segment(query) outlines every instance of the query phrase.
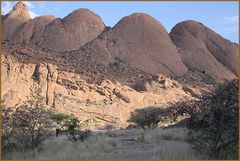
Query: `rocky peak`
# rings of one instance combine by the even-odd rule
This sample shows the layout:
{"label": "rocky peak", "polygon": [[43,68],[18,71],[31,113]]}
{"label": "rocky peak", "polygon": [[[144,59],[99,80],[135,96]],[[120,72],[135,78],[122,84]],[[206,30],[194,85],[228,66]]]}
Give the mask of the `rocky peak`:
{"label": "rocky peak", "polygon": [[[161,23],[149,15],[142,13],[134,13],[130,15],[123,17],[113,28],[113,34],[112,34],[114,37],[123,36],[129,36],[128,40],[129,39],[133,36],[131,33],[135,34],[133,35],[135,36],[131,39],[137,38],[140,41],[146,37],[143,36],[147,36],[146,31],[148,34],[148,30],[150,30],[155,29],[151,32],[157,32],[161,31],[162,32],[166,31],[164,27],[161,24]],[[125,34],[126,32],[126,35]]]}
{"label": "rocky peak", "polygon": [[9,13],[10,14],[14,12],[27,12],[28,14],[28,8],[26,4],[25,5],[22,1],[18,1],[20,2],[17,2],[13,8]]}
{"label": "rocky peak", "polygon": [[157,74],[159,73],[169,75],[173,74],[176,75],[181,76],[187,72],[187,69],[184,64],[183,64],[175,46],[171,40],[166,30],[161,23],[152,17],[146,14],[140,13],[135,13],[125,17],[118,22],[111,30],[107,31],[100,37],[94,40],[91,44],[91,49],[90,53],[96,57],[97,57],[99,61],[107,63],[106,62],[107,59],[111,64],[112,59],[118,58],[124,62],[128,63],[132,66],[141,70],[147,73],[153,74]]}
{"label": "rocky peak", "polygon": [[31,19],[30,16],[27,5],[20,1],[18,2],[17,2],[11,11],[7,14],[6,14],[4,19],[2,23],[2,32],[4,33],[3,36],[2,40],[10,40],[11,38],[20,26],[26,22]]}
{"label": "rocky peak", "polygon": [[117,24],[116,26],[123,26],[121,27],[133,25],[132,27],[136,27],[138,28],[142,26],[143,27],[147,28],[148,27],[152,27],[150,26],[156,25],[156,27],[160,27],[163,32],[167,32],[163,25],[158,21],[151,16],[147,14],[143,13],[135,12],[137,13],[134,13],[121,19]]}
{"label": "rocky peak", "polygon": [[74,22],[72,21],[76,20],[95,21],[101,21],[102,24],[104,22],[100,19],[102,18],[88,9],[84,8],[80,8],[80,9],[75,10],[64,18],[63,21],[67,22],[68,21]]}
{"label": "rocky peak", "polygon": [[39,44],[42,48],[44,48],[56,51],[68,51],[75,50],[80,48],[88,42],[93,40],[94,39],[100,34],[101,34],[105,27],[105,26],[102,20],[99,16],[87,9],[79,9],[74,11],[62,19],[57,19],[52,22],[48,25],[46,27],[42,36],[42,38]]}
{"label": "rocky peak", "polygon": [[27,21],[31,19],[30,16],[28,9],[28,6],[21,1],[17,2],[10,12],[7,15],[7,17],[9,17],[21,19],[24,21]]}
{"label": "rocky peak", "polygon": [[191,20],[187,20],[179,23],[174,26],[170,33],[170,37],[175,44],[180,50],[180,54],[182,59],[184,63],[189,69],[194,70],[202,71],[216,80],[232,79],[238,75],[238,46],[226,39],[221,36],[206,26],[199,22]]}

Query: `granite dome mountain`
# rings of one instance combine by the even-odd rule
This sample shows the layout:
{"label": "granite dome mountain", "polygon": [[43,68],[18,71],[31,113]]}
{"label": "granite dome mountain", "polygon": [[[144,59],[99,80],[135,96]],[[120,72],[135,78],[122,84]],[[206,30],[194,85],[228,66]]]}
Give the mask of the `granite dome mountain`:
{"label": "granite dome mountain", "polygon": [[[121,19],[114,27],[106,27],[100,16],[87,9],[77,9],[62,19],[51,16],[41,16],[31,19],[26,5],[22,2],[18,2],[8,14],[1,16],[2,30],[2,46],[3,50],[2,59],[2,97],[10,107],[29,98],[30,94],[38,90],[45,99],[48,106],[67,113],[73,113],[85,120],[92,120],[91,125],[96,126],[104,124],[114,124],[125,125],[130,112],[137,108],[156,106],[163,108],[168,104],[184,99],[191,99],[213,87],[214,83],[238,77],[238,45],[224,38],[199,22],[189,20],[178,23],[169,34],[161,23],[146,13],[134,13]],[[96,120],[100,120],[103,124],[98,125]]]}
{"label": "granite dome mountain", "polygon": [[189,69],[204,70],[207,74],[212,76],[215,79],[232,78],[238,75],[238,44],[233,43],[230,41],[225,39],[207,27],[200,23],[192,20],[188,20],[177,24],[178,25],[174,26],[170,33],[170,36],[175,45],[181,50],[179,53],[184,63]]}
{"label": "granite dome mountain", "polygon": [[30,14],[29,14],[27,5],[26,5],[23,3],[17,3],[9,13],[1,17],[2,19],[2,33],[5,33],[3,34],[2,35],[2,39],[3,41],[7,40],[11,40],[13,36],[17,31],[20,26],[25,25],[23,24],[30,20]]}

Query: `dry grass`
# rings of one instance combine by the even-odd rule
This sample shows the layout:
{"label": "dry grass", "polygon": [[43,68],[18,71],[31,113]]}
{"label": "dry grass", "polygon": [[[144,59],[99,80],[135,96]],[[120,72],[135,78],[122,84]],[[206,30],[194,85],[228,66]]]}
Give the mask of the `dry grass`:
{"label": "dry grass", "polygon": [[187,130],[183,128],[171,128],[167,129],[157,128],[155,129],[153,129],[148,131],[144,133],[144,137],[146,141],[151,142],[153,141],[156,142],[163,140],[175,140],[184,141],[187,137]]}
{"label": "dry grass", "polygon": [[10,154],[5,155],[4,159],[29,159],[33,160],[60,159],[97,159],[101,155],[105,153],[108,153],[115,149],[120,147],[121,145],[120,143],[113,140],[112,138],[104,136],[93,136],[83,142],[73,143],[67,140],[63,140],[56,138],[58,139],[49,140],[41,144],[40,146],[33,150],[30,150],[18,152],[14,152]]}
{"label": "dry grass", "polygon": [[154,129],[149,131],[150,132],[145,132],[143,136],[144,137],[144,141],[148,143],[153,143],[157,146],[154,146],[155,155],[153,155],[151,159],[171,159],[175,160],[182,159],[180,160],[188,159],[186,160],[203,159],[207,159],[207,155],[200,155],[195,152],[191,147],[192,146],[184,141],[188,138],[187,133],[187,129],[183,128],[171,128],[167,129],[158,128]]}
{"label": "dry grass", "polygon": [[196,153],[190,146],[190,145],[185,142],[175,141],[164,141],[162,142],[154,148],[155,154],[151,159],[158,159],[163,160],[167,159],[174,160],[192,160],[207,159],[207,157],[203,155],[196,154]]}
{"label": "dry grass", "polygon": [[107,131],[106,134],[107,135],[111,137],[123,137],[138,136],[143,134],[146,132],[142,129],[132,129],[130,130],[119,130]]}
{"label": "dry grass", "polygon": [[[38,147],[34,150],[29,150],[20,152],[16,152],[6,155],[5,155],[4,159],[32,159],[37,160],[66,159],[64,160],[81,159],[156,159],[160,160],[165,159],[186,159],[190,160],[197,159],[208,159],[206,156],[202,155],[201,156],[196,154],[189,144],[185,142],[187,136],[186,129],[180,128],[175,128],[165,129],[157,128],[155,129],[145,130],[141,129],[125,130],[108,131],[104,133],[99,133],[90,137],[83,142],[73,143],[65,139],[59,138],[54,138],[44,142]],[[125,139],[128,138],[134,138],[134,140],[128,144],[121,142],[121,139]],[[123,153],[121,152],[126,151]]]}

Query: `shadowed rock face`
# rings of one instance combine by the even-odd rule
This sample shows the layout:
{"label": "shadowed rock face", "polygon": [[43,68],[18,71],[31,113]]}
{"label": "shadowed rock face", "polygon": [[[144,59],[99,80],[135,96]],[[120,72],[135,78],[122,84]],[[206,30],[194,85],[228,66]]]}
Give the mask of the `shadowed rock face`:
{"label": "shadowed rock face", "polygon": [[28,21],[28,22],[23,25],[19,27],[18,31],[12,36],[12,41],[16,43],[34,44],[39,44],[37,43],[41,40],[43,32],[44,32],[45,26],[52,22],[55,19],[57,19],[53,16],[40,16],[38,17],[37,17]]}
{"label": "shadowed rock face", "polygon": [[18,2],[15,6],[12,11],[6,15],[2,16],[3,32],[3,40],[8,40],[12,43],[23,43],[29,45],[31,44],[39,46],[38,47],[56,51],[68,51],[75,50],[80,48],[88,42],[96,38],[104,30],[105,26],[102,20],[99,16],[87,9],[79,9],[74,11],[63,19],[57,19],[53,16],[42,16],[31,19],[30,18],[27,6],[22,2]]}
{"label": "shadowed rock face", "polygon": [[4,21],[6,16],[5,15],[1,15],[1,23]]}
{"label": "shadowed rock face", "polygon": [[30,20],[30,15],[28,11],[28,7],[22,2],[21,1],[17,3],[16,4],[13,8],[9,13],[2,17],[3,18],[2,23],[2,34],[3,32],[2,39],[3,41],[8,40],[12,39],[11,38],[15,33],[19,27],[29,20]]}
{"label": "shadowed rock face", "polygon": [[46,27],[42,36],[42,38],[39,44],[42,48],[46,48],[51,50],[60,51],[67,51],[74,50],[78,49],[88,42],[92,40],[98,36],[104,29],[105,25],[100,17],[89,10],[87,9],[79,9],[74,11],[63,19],[57,19],[48,25]]}
{"label": "shadowed rock face", "polygon": [[192,20],[188,20],[177,24],[170,32],[170,36],[175,45],[180,48],[180,55],[185,65],[190,69],[203,71],[217,80],[229,79],[236,77],[238,74],[238,46],[230,41],[225,39],[207,27],[200,23]]}
{"label": "shadowed rock face", "polygon": [[98,60],[106,63],[106,59],[109,63],[110,62],[117,57],[135,67],[151,74],[162,73],[167,75],[171,74],[181,76],[187,72],[187,69],[184,64],[183,64],[175,46],[172,42],[167,32],[160,22],[159,22],[150,16],[146,14],[140,13],[135,13],[120,20],[114,28],[106,31],[89,45],[90,51],[93,55],[100,59]]}

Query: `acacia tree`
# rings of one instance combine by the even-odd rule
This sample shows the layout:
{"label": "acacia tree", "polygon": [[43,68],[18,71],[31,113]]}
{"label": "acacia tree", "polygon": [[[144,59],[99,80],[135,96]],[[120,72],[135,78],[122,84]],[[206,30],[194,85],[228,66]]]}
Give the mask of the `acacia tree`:
{"label": "acacia tree", "polygon": [[164,113],[164,110],[159,108],[152,107],[148,107],[148,108],[141,109],[137,109],[133,112],[130,113],[130,119],[129,117],[128,122],[136,123],[136,124],[140,126],[144,129],[147,127],[148,128],[152,127],[156,127],[156,125],[160,122],[161,118]]}
{"label": "acacia tree", "polygon": [[12,126],[13,128],[14,138],[17,142],[19,146],[21,146],[25,148],[32,148],[32,149],[39,145],[41,142],[50,136],[51,122],[49,113],[45,106],[44,100],[45,99],[40,96],[37,94],[32,96],[33,98],[29,100],[18,106],[12,116],[13,123]]}
{"label": "acacia tree", "polygon": [[9,149],[11,149],[11,147],[15,145],[13,145],[11,139],[12,133],[13,135],[11,124],[12,126],[12,121],[11,114],[13,111],[12,112],[11,108],[5,106],[4,101],[1,101],[1,126],[2,124],[1,129],[1,148],[2,152],[4,152]]}
{"label": "acacia tree", "polygon": [[190,117],[187,122],[187,126],[190,130],[189,135],[189,141],[197,151],[208,154],[210,158],[217,159],[237,159],[238,149],[238,97],[238,80],[234,79],[236,80],[228,81],[221,84],[214,90],[208,93],[207,93],[195,100],[187,101],[180,102],[175,104],[168,108],[168,116],[174,119],[181,115],[186,114]]}

